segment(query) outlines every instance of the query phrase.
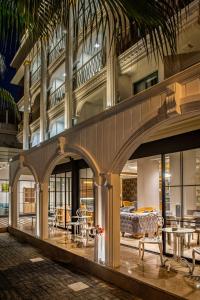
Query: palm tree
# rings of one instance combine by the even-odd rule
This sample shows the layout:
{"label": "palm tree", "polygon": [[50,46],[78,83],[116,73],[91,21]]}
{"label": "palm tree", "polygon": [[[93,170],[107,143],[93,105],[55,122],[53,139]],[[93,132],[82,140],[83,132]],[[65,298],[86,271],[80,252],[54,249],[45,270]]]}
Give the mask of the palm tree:
{"label": "palm tree", "polygon": [[[20,118],[18,108],[14,99],[12,95],[5,89],[1,87],[0,88],[0,111],[11,110],[12,110],[17,118],[18,119]],[[0,79],[1,79],[6,68],[3,56],[0,53]]]}
{"label": "palm tree", "polygon": [[96,28],[97,36],[100,29],[103,33],[104,38],[108,29],[110,36],[109,40],[112,42],[115,38],[123,40],[128,35],[134,35],[139,32],[148,54],[149,44],[155,54],[156,53],[163,55],[170,52],[174,54],[176,50],[177,31],[179,27],[180,13],[180,7],[184,7],[187,3],[192,1],[186,0],[93,0],[0,0],[0,38],[3,39],[5,44],[8,39],[15,39],[25,32],[35,41],[40,37],[51,33],[58,23],[64,25],[67,33],[69,32],[71,15],[73,18],[74,37],[77,38],[81,29],[83,40]]}

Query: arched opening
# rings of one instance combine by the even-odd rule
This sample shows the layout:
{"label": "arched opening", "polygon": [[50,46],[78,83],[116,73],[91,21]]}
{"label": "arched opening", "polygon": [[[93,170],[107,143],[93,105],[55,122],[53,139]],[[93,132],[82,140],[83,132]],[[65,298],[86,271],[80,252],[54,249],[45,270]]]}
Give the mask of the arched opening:
{"label": "arched opening", "polygon": [[22,231],[30,233],[28,234],[36,235],[36,230],[37,202],[37,196],[36,181],[33,175],[27,167],[23,169],[23,173],[20,176],[17,182],[17,228],[21,230]]}
{"label": "arched opening", "polygon": [[31,123],[37,120],[40,116],[40,94],[41,93],[37,94],[31,107],[30,122]]}
{"label": "arched opening", "polygon": [[[163,219],[163,224],[158,223],[157,232],[153,233],[154,237],[157,236],[162,242],[164,255],[178,255],[191,260],[193,249],[199,245],[200,203],[200,153],[199,130],[190,132],[146,142],[142,144],[137,148],[126,163],[121,173],[121,197],[120,220],[121,244],[129,247],[135,256],[135,261],[138,261],[138,247],[142,237],[147,237],[152,234],[152,230],[150,219],[155,218]],[[157,253],[161,252],[158,244],[150,242],[145,244],[145,251]],[[179,240],[175,233],[179,231],[185,232]],[[157,255],[157,259],[154,264],[161,265]]]}
{"label": "arched opening", "polygon": [[79,123],[92,117],[98,114],[104,110],[104,101],[105,95],[106,93],[105,88],[100,88],[98,92],[94,92],[91,96],[88,96],[86,101],[83,101],[83,104],[80,103],[80,107],[78,107],[77,116],[78,114],[78,123]]}
{"label": "arched opening", "polygon": [[8,226],[9,205],[9,166],[7,162],[0,162],[0,228],[3,228]]}
{"label": "arched opening", "polygon": [[75,247],[81,246],[90,247],[94,246],[94,238],[92,237],[92,233],[95,223],[95,204],[94,181],[94,172],[87,162],[78,155],[72,154],[60,159],[53,167],[49,179],[49,186],[48,190],[49,194],[48,201],[48,234],[51,241],[51,237],[55,243],[62,244],[71,245]]}

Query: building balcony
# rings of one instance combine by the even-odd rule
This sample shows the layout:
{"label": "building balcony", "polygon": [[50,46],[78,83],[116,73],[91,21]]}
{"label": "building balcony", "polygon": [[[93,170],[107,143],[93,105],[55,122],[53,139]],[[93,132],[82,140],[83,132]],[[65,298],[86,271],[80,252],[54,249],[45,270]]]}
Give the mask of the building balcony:
{"label": "building balcony", "polygon": [[31,86],[40,80],[41,76],[41,66],[40,66],[32,73],[31,74]]}
{"label": "building balcony", "polygon": [[73,80],[73,88],[74,90],[78,88],[82,85],[88,81],[95,75],[102,70],[105,65],[105,60],[106,62],[104,49],[101,49],[101,50],[91,57],[91,59],[89,60],[84,64],[76,71],[74,71]]}
{"label": "building balcony", "polygon": [[48,63],[50,64],[58,58],[63,52],[65,48],[65,46],[66,40],[64,34],[62,37],[55,46],[52,50],[50,50],[48,59]]}
{"label": "building balcony", "polygon": [[31,113],[30,112],[29,118],[29,122],[30,124],[34,122],[38,119],[39,119],[40,115],[40,108],[37,109],[37,110]]}
{"label": "building balcony", "polygon": [[63,83],[63,84],[59,86],[56,90],[49,95],[48,100],[48,109],[50,109],[58,104],[64,99],[65,95],[65,83]]}

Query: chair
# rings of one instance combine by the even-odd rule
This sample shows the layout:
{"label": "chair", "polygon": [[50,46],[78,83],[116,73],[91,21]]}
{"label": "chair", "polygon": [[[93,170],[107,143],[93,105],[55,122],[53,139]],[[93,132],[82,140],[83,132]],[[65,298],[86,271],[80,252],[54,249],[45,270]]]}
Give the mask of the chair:
{"label": "chair", "polygon": [[[92,226],[91,227],[91,222],[88,222],[88,219],[93,217],[91,216],[89,216],[88,213],[87,209],[84,207],[80,207],[76,212],[77,216],[79,217],[78,221],[80,225],[80,233],[82,237],[86,236],[87,241],[88,241],[90,233],[96,228]],[[90,227],[89,225],[90,223]]]}
{"label": "chair", "polygon": [[49,211],[48,214],[48,225],[50,230],[52,230],[56,227],[57,229],[57,221],[56,210],[52,210],[54,211]]}
{"label": "chair", "polygon": [[[141,228],[142,234],[143,232],[144,237],[140,239],[139,244],[139,257],[142,261],[144,257],[144,248],[145,244],[155,244],[159,246],[161,264],[163,267],[163,251],[162,238],[160,238],[159,233],[159,228],[163,226],[164,223],[163,218],[155,214],[151,213],[145,216],[141,216],[139,219],[139,224]],[[148,237],[144,236],[148,233]]]}
{"label": "chair", "polygon": [[193,274],[195,267],[195,256],[196,254],[200,255],[200,247],[196,247],[198,248],[194,248],[192,252],[192,259],[193,263],[192,272]]}

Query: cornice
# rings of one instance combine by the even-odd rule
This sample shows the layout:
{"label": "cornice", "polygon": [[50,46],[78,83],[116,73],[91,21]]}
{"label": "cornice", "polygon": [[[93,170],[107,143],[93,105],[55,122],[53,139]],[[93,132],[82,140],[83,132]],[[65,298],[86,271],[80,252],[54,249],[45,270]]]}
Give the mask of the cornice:
{"label": "cornice", "polygon": [[63,113],[64,111],[64,99],[61,101],[56,105],[47,111],[47,115],[49,120],[50,120],[57,117]]}
{"label": "cornice", "polygon": [[84,84],[80,86],[80,87],[73,91],[73,98],[75,102],[78,102],[81,98],[85,97],[89,94],[90,94],[94,91],[95,91],[100,87],[106,82],[106,72],[107,68],[105,66],[102,70],[95,75],[89,80]]}
{"label": "cornice", "polygon": [[32,133],[40,127],[40,117],[35,120],[35,121],[30,124],[30,128],[31,132]]}

